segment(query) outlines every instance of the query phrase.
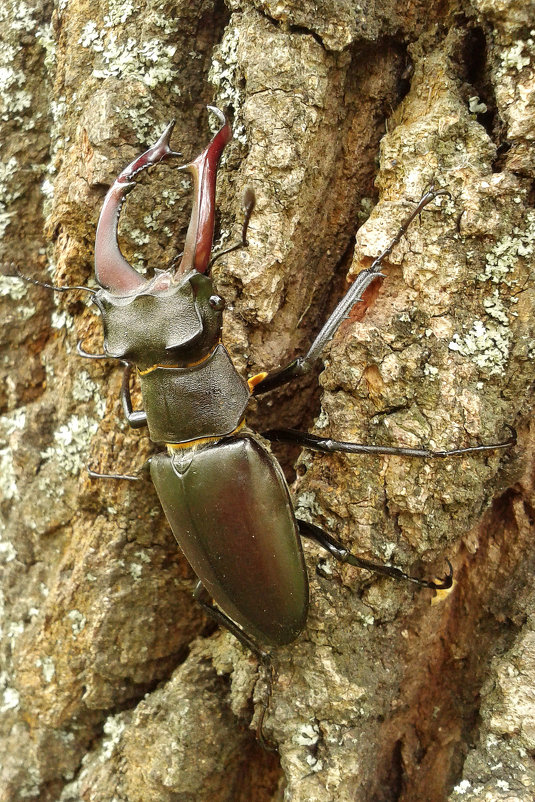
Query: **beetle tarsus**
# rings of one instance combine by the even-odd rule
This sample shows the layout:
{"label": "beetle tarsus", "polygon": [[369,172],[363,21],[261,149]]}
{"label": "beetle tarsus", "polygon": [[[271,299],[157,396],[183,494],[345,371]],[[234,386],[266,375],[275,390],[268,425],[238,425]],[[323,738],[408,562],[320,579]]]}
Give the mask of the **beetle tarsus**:
{"label": "beetle tarsus", "polygon": [[448,559],[450,573],[441,581],[429,580],[423,580],[409,574],[394,566],[379,564],[353,554],[338,541],[318,526],[302,519],[297,519],[298,526],[301,536],[308,537],[314,540],[332,556],[341,563],[345,563],[398,580],[408,581],[423,587],[434,589],[446,589],[452,586],[453,578],[453,569]]}
{"label": "beetle tarsus", "polygon": [[276,745],[268,740],[264,735],[264,731],[263,727],[266,714],[268,712],[275,680],[273,663],[270,658],[269,663],[263,662],[264,669],[269,672],[266,683],[267,685],[266,698],[261,703],[261,709],[257,723],[256,730],[256,738],[260,745],[265,751],[273,753],[278,753],[278,749]]}
{"label": "beetle tarsus", "polygon": [[440,580],[430,581],[427,586],[433,589],[438,590],[446,590],[450,589],[453,585],[453,567],[449,559],[447,559],[448,569],[448,573]]}

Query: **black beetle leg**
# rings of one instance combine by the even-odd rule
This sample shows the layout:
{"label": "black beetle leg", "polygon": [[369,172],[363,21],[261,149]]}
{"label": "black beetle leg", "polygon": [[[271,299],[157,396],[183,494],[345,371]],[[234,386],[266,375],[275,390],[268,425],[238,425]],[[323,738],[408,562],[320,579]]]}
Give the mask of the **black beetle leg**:
{"label": "black beetle leg", "polygon": [[453,568],[448,560],[449,572],[441,581],[424,580],[414,577],[393,566],[378,564],[352,554],[338,541],[319,527],[301,519],[296,519],[301,536],[313,539],[336,559],[343,563],[348,563],[357,567],[387,576],[395,579],[409,581],[424,587],[439,590],[449,589],[453,583]]}
{"label": "black beetle leg", "polygon": [[141,410],[133,411],[129,383],[132,365],[126,363],[120,395],[124,414],[129,425],[133,428],[140,428],[147,425],[147,416],[145,411]]}
{"label": "black beetle leg", "polygon": [[277,750],[266,741],[263,731],[263,722],[268,709],[272,693],[274,678],[274,671],[270,653],[265,651],[236,624],[225,614],[212,604],[210,595],[200,580],[195,585],[193,596],[206,613],[210,617],[218,624],[227,629],[242,645],[256,656],[262,666],[269,672],[267,684],[266,700],[261,702],[262,707],[257,724],[256,733],[257,740],[265,751],[277,752]]}
{"label": "black beetle leg", "polygon": [[143,478],[142,474],[148,472],[150,464],[150,457],[135,474],[130,475],[110,473],[100,473],[93,470],[88,466],[86,466],[87,473],[89,474],[90,478],[99,479],[112,479],[134,481],[139,481]]}
{"label": "black beetle leg", "polygon": [[423,209],[438,196],[449,194],[444,190],[436,190],[432,187],[422,195],[416,207],[401,225],[397,233],[386,248],[373,262],[370,267],[363,270],[358,274],[348,291],[338,304],[314,340],[306,354],[295,359],[285,366],[265,374],[254,386],[252,395],[259,395],[269,391],[305,374],[311,369],[326,345],[331,339],[342,322],[348,315],[354,305],[362,300],[363,293],[370,284],[378,278],[385,275],[379,271],[380,265],[390,254],[407,230],[414,219],[419,216]]}
{"label": "black beetle leg", "polygon": [[511,447],[516,444],[517,436],[514,428],[508,425],[511,435],[508,439],[500,442],[467,447],[449,450],[434,450],[403,447],[369,445],[335,440],[324,438],[294,429],[276,429],[261,433],[269,441],[293,443],[314,451],[325,453],[344,453],[382,455],[393,455],[424,458],[429,459],[453,457],[476,453],[481,454]]}
{"label": "black beetle leg", "polygon": [[84,358],[93,359],[109,359],[113,358],[104,353],[99,354],[95,354],[88,352],[84,349],[81,341],[77,341],[76,350],[78,355]]}
{"label": "black beetle leg", "polygon": [[225,614],[212,604],[208,591],[199,579],[194,589],[193,594],[194,599],[198,602],[206,613],[215,621],[231,632],[241,644],[252,652],[262,664],[270,664],[270,654],[265,651],[236,624]]}
{"label": "black beetle leg", "polygon": [[264,736],[263,726],[266,714],[269,708],[272,695],[273,687],[275,680],[275,674],[272,661],[270,660],[268,664],[265,660],[263,666],[265,670],[269,672],[267,679],[267,688],[265,700],[261,702],[261,709],[256,728],[256,737],[259,743],[266,752],[278,753],[277,747],[266,739]]}

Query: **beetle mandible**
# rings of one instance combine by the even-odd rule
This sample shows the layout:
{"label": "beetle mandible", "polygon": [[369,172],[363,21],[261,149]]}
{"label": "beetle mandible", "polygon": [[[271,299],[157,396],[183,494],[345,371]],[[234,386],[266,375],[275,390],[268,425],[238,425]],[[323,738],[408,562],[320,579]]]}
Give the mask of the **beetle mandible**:
{"label": "beetle mandible", "polygon": [[[101,313],[104,331],[104,354],[89,354],[79,345],[79,355],[90,358],[115,358],[126,364],[120,397],[126,419],[132,428],[147,427],[151,441],[165,446],[165,450],[151,457],[146,464],[173,533],[199,580],[193,594],[207,612],[261,658],[267,658],[266,646],[278,646],[294,642],[306,624],[308,605],[308,583],[300,537],[312,538],[337,560],[431,588],[449,588],[452,583],[452,568],[442,581],[416,579],[393,566],[376,564],[350,553],[343,545],[319,527],[296,517],[282,470],[263,440],[290,442],[321,452],[391,454],[429,458],[490,451],[514,444],[514,435],[504,442],[445,451],[363,445],[332,440],[289,429],[269,430],[260,437],[246,427],[245,412],[249,399],[283,385],[310,370],[341,323],[369,285],[382,275],[379,268],[415,218],[443,190],[426,192],[383,253],[358,276],[321,329],[306,354],[273,371],[261,373],[246,381],[239,375],[220,339],[224,301],[215,291],[208,270],[217,257],[246,243],[247,224],[254,204],[254,195],[248,194],[241,242],[212,257],[216,176],[219,159],[233,133],[222,111],[209,106],[222,125],[203,152],[188,164],[177,168],[190,172],[194,183],[192,211],[181,260],[167,270],[156,269],[152,278],[144,278],[124,259],[117,241],[118,220],[125,196],[135,185],[134,178],[141,170],[179,156],[169,145],[174,123],[170,124],[156,143],[123,170],[106,195],[98,224],[95,245],[95,274],[100,290],[86,288]],[[134,367],[140,380],[144,409],[134,411],[130,394],[130,374]],[[89,470],[92,477],[138,480],[140,475],[102,474]],[[45,286],[63,291],[70,288]]]}

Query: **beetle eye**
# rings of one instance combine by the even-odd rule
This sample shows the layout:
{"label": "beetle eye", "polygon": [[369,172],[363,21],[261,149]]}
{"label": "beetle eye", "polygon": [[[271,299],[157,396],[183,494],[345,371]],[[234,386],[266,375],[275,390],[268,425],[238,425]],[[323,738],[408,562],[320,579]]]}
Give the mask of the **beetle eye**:
{"label": "beetle eye", "polygon": [[217,295],[212,295],[209,299],[209,303],[212,308],[217,311],[222,311],[225,306],[225,300]]}

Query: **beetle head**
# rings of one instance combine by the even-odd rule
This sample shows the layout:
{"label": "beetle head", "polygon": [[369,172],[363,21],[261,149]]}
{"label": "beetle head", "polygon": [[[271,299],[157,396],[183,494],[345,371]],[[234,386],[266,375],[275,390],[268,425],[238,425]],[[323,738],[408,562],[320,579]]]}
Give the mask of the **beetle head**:
{"label": "beetle head", "polygon": [[166,270],[157,270],[152,278],[146,279],[130,265],[121,253],[117,238],[118,219],[125,197],[135,184],[132,180],[137,173],[150,166],[179,155],[170,148],[169,141],[174,125],[170,124],[156,143],[123,170],[106,195],[98,224],[95,245],[95,276],[101,288],[93,298],[102,313],[105,338],[105,350],[110,356],[127,359],[142,367],[157,363],[177,363],[200,359],[213,348],[220,336],[223,302],[214,292],[211,279],[204,275],[210,260],[214,227],[216,169],[222,152],[232,135],[230,126],[220,109],[209,107],[221,120],[221,127],[204,151],[190,163],[177,169],[189,171],[193,179],[193,206],[182,257],[177,267]]}
{"label": "beetle head", "polygon": [[156,275],[142,291],[120,296],[102,288],[93,299],[101,311],[104,329],[104,350],[109,356],[126,359],[143,368],[156,364],[188,364],[202,358],[211,351],[220,338],[221,332],[223,302],[214,292],[211,278],[192,270],[177,283],[169,280],[167,288],[160,286],[154,291],[153,282],[170,279],[169,270]]}

